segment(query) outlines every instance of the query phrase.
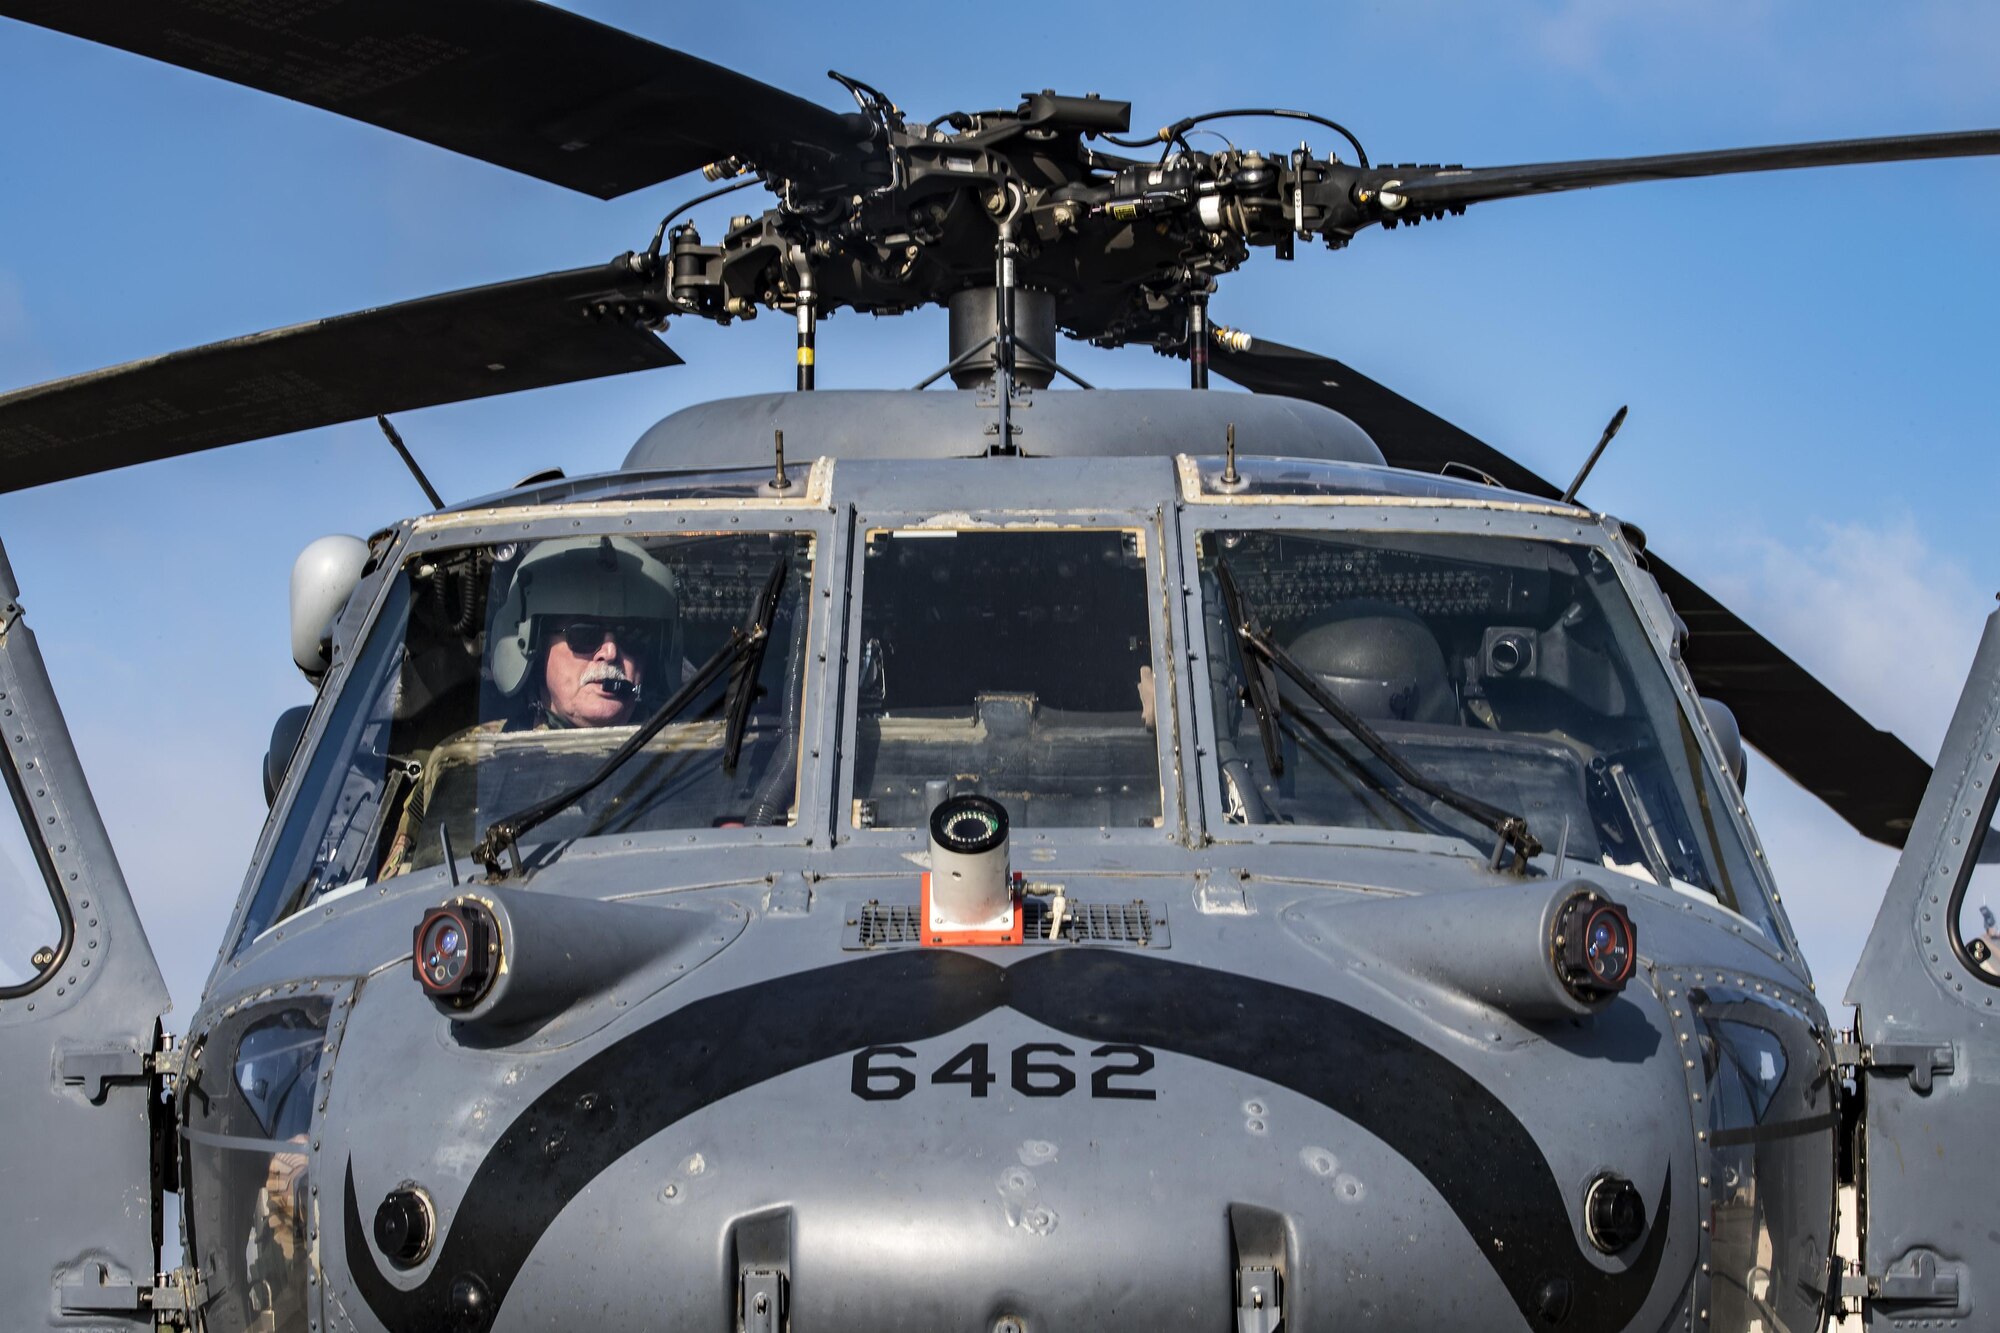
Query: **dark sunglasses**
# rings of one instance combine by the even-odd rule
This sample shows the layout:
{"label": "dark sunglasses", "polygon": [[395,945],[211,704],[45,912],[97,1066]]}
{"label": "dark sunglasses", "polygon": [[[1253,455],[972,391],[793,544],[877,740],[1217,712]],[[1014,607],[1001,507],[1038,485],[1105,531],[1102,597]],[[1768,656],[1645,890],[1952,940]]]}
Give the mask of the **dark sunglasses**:
{"label": "dark sunglasses", "polygon": [[556,632],[572,653],[581,656],[592,655],[599,651],[608,638],[621,647],[642,651],[651,645],[655,634],[654,628],[643,624],[613,622],[598,620],[576,620],[561,626]]}

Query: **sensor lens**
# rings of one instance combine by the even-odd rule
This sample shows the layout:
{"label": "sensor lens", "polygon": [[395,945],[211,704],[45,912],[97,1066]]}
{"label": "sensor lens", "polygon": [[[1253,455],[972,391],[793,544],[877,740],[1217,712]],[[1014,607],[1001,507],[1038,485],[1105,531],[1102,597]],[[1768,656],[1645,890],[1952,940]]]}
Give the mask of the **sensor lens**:
{"label": "sensor lens", "polygon": [[949,851],[962,854],[974,854],[991,850],[1005,841],[1009,824],[1004,808],[989,798],[969,794],[949,798],[934,808],[931,818],[931,833],[936,843]]}
{"label": "sensor lens", "polygon": [[397,1268],[407,1269],[421,1262],[430,1249],[433,1230],[433,1209],[427,1195],[419,1189],[405,1185],[391,1192],[379,1205],[374,1221],[374,1236],[378,1246]]}
{"label": "sensor lens", "polygon": [[1601,984],[1609,986],[1621,983],[1630,973],[1633,963],[1631,943],[1631,926],[1622,913],[1608,906],[1600,906],[1588,919],[1585,930],[1585,954],[1586,964],[1593,978]]}
{"label": "sensor lens", "polygon": [[1642,1197],[1632,1181],[1613,1173],[1605,1173],[1594,1179],[1587,1190],[1585,1208],[1586,1233],[1593,1245],[1603,1253],[1614,1254],[1629,1247],[1643,1236],[1646,1226],[1646,1211]]}
{"label": "sensor lens", "polygon": [[446,918],[434,921],[420,947],[421,963],[427,984],[436,989],[448,988],[463,975],[468,961],[466,954],[464,935],[456,921]]}
{"label": "sensor lens", "polygon": [[493,970],[492,948],[495,932],[487,911],[476,903],[466,902],[431,909],[424,915],[413,936],[413,971],[422,988],[435,999],[461,1009],[475,1003],[485,991]]}
{"label": "sensor lens", "polygon": [[1601,1003],[1622,990],[1636,966],[1636,931],[1625,909],[1590,889],[1579,889],[1565,900],[1555,914],[1549,946],[1551,961],[1562,984],[1572,995],[1589,1004]]}

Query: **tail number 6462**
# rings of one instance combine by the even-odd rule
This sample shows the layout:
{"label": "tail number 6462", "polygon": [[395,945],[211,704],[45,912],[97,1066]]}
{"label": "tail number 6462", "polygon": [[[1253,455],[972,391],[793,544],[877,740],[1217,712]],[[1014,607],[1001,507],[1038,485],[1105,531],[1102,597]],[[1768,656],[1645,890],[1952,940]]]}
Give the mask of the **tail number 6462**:
{"label": "tail number 6462", "polygon": [[[1035,1042],[1016,1046],[1006,1060],[1012,1089],[1023,1097],[1048,1098],[1067,1096],[1079,1087],[1076,1050],[1056,1042]],[[1106,1044],[1090,1050],[1087,1057],[1096,1064],[1087,1071],[1091,1098],[1122,1100],[1155,1100],[1158,1091],[1141,1081],[1155,1067],[1154,1053],[1140,1045]],[[878,1045],[858,1049],[853,1058],[851,1088],[855,1096],[870,1101],[898,1100],[911,1094],[918,1085],[917,1051],[901,1045]],[[970,1097],[985,1098],[1002,1075],[995,1073],[988,1044],[970,1044],[928,1072],[931,1085],[962,1086]]]}

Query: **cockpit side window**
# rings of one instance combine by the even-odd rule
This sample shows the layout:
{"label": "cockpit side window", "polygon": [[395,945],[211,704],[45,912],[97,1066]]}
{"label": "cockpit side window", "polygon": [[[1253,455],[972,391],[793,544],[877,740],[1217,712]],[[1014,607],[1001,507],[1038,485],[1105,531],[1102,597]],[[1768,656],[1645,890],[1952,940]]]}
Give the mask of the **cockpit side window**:
{"label": "cockpit side window", "polygon": [[[1755,920],[1780,941],[1739,830],[1728,816],[1730,790],[1706,762],[1682,702],[1606,556],[1591,546],[1491,536],[1238,530],[1201,532],[1198,546],[1216,731],[1213,760],[1229,823],[1381,828],[1493,842],[1492,834],[1402,780],[1295,681],[1279,672],[1268,689],[1253,680],[1225,611],[1221,575],[1233,580],[1245,614],[1347,711],[1360,718],[1426,778],[1524,819],[1545,849],[1711,898]],[[1274,740],[1265,745],[1259,711]]]}
{"label": "cockpit side window", "polygon": [[1144,533],[1136,530],[948,530],[925,528],[867,532],[861,593],[853,822],[857,828],[918,828],[944,797],[972,792],[999,800],[1019,827],[1156,827],[1162,811]]}

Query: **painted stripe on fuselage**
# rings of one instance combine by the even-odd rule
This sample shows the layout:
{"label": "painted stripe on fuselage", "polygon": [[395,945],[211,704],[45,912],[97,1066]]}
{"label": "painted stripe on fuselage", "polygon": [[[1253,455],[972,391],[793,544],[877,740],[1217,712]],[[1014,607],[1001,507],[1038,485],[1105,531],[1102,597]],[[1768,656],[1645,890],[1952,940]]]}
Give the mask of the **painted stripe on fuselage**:
{"label": "painted stripe on fuselage", "polygon": [[1458,1217],[1532,1325],[1553,1282],[1567,1289],[1566,1333],[1607,1333],[1624,1328],[1652,1291],[1669,1228],[1670,1182],[1663,1181],[1647,1241],[1622,1273],[1605,1273],[1578,1245],[1562,1187],[1529,1131],[1493,1093],[1459,1066],[1407,1034],[1331,997],[1246,976],[1120,951],[1075,948],[1039,952],[1005,968],[968,954],[939,950],[896,951],[771,979],[693,1002],[624,1037],[578,1065],[515,1118],[475,1172],[426,1281],[407,1292],[389,1282],[373,1261],[348,1162],[344,1206],[347,1263],[355,1288],[386,1327],[401,1333],[451,1326],[450,1289],[458,1274],[477,1274],[498,1309],[540,1237],[578,1192],[625,1154],[688,1115],[780,1075],[872,1045],[911,1043],[943,1035],[1003,1007],[1084,1041],[1145,1044],[1237,1070],[1308,1096],[1379,1138],[1418,1168]]}

